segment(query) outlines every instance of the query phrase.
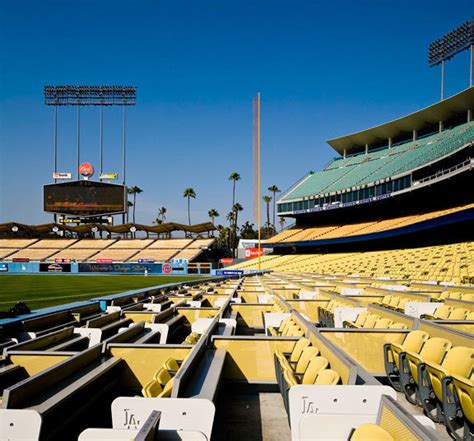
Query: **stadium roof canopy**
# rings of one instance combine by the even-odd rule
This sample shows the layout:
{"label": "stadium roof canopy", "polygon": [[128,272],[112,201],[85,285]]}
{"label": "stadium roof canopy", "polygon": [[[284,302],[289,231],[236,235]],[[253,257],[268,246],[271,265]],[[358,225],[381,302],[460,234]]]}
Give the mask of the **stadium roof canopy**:
{"label": "stadium roof canopy", "polygon": [[161,233],[177,231],[183,231],[187,233],[201,234],[210,232],[216,229],[212,222],[208,222],[192,225],[188,225],[170,222],[152,226],[142,225],[143,224],[130,223],[113,226],[92,223],[75,226],[71,226],[53,223],[38,225],[29,225],[13,222],[0,224],[0,233],[12,234],[13,232],[24,233],[31,235],[38,235],[50,233],[57,231],[66,231],[81,234],[91,233],[95,231],[103,231],[110,233],[122,234],[131,232],[131,228],[135,226],[135,231],[144,231],[147,233]]}
{"label": "stadium roof canopy", "polygon": [[394,138],[403,133],[410,132],[414,130],[420,130],[428,125],[437,123],[441,121],[445,121],[460,113],[474,108],[474,86],[467,89],[451,97],[413,113],[397,119],[368,129],[326,141],[340,154],[347,153],[358,151],[366,145],[370,146],[384,141],[388,143],[388,138]]}

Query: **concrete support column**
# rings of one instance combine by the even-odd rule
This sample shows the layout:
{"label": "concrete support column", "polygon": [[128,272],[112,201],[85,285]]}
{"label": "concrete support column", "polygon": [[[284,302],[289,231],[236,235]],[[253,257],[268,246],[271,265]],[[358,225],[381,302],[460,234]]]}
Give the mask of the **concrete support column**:
{"label": "concrete support column", "polygon": [[443,121],[439,121],[439,132],[441,133],[444,129],[444,125]]}
{"label": "concrete support column", "polygon": [[347,152],[345,148],[343,151],[343,158],[346,159],[346,154]]}
{"label": "concrete support column", "polygon": [[388,148],[392,148],[393,142],[392,137],[389,137],[388,140]]}
{"label": "concrete support column", "polygon": [[472,116],[473,112],[472,109],[468,109],[467,114],[467,122],[471,122],[472,120]]}
{"label": "concrete support column", "polygon": [[365,146],[365,154],[368,154],[369,149],[369,145],[367,143]]}
{"label": "concrete support column", "polygon": [[417,139],[417,130],[413,130],[413,141],[416,141]]}

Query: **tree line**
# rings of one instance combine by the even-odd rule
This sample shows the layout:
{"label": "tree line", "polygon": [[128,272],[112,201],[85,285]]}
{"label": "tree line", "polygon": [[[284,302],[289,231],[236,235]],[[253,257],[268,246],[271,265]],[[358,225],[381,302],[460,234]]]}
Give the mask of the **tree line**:
{"label": "tree line", "polygon": [[[235,258],[239,239],[256,239],[258,234],[254,224],[247,221],[239,227],[238,224],[239,215],[244,209],[242,205],[236,200],[236,192],[237,182],[241,180],[241,175],[237,172],[232,172],[229,176],[228,180],[232,185],[232,202],[230,210],[225,217],[229,225],[217,225],[218,236],[217,241],[219,247],[231,249]],[[266,221],[261,229],[261,236],[263,240],[276,234],[276,200],[277,194],[281,192],[277,185],[272,185],[267,189],[269,194],[263,196],[262,199],[266,206]],[[138,186],[133,186],[127,189],[130,196],[131,194],[133,201],[128,200],[128,205],[132,210],[132,219],[135,224],[135,217],[137,201],[137,196],[144,191]],[[196,199],[197,195],[193,188],[188,187],[183,190],[183,197],[186,198],[188,224],[191,225],[191,200]],[[152,223],[158,225],[165,222],[167,209],[163,206],[158,209],[158,214]],[[216,218],[220,217],[220,213],[215,208],[211,208],[208,212],[209,219],[215,225]],[[284,230],[285,220],[283,217],[279,219],[280,230]]]}

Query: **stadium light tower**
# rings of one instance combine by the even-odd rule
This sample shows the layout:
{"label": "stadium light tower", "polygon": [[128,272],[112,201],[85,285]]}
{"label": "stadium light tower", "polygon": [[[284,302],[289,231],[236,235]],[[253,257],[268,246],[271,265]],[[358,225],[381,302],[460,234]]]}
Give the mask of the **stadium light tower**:
{"label": "stadium light tower", "polygon": [[431,67],[441,64],[441,100],[444,100],[444,70],[445,62],[451,59],[456,55],[461,52],[468,49],[470,50],[470,73],[469,84],[471,88],[473,85],[473,73],[474,29],[474,18],[462,24],[442,37],[429,43],[428,60],[430,67]]}
{"label": "stadium light tower", "polygon": [[54,141],[54,173],[57,173],[57,140],[58,106],[77,106],[77,179],[79,179],[80,151],[80,110],[81,106],[100,106],[100,135],[99,139],[100,161],[100,174],[103,174],[103,106],[123,106],[122,129],[122,181],[125,186],[126,168],[126,107],[136,105],[136,92],[137,88],[133,86],[95,86],[86,85],[82,86],[44,86],[45,105],[55,106]]}

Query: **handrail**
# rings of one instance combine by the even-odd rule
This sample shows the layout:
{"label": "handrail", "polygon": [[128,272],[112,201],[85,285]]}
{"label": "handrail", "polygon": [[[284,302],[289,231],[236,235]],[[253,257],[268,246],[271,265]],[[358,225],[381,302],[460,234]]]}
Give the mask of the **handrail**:
{"label": "handrail", "polygon": [[469,158],[464,161],[453,166],[447,169],[443,169],[429,176],[413,182],[413,185],[418,185],[422,183],[427,182],[453,172],[457,170],[473,163],[474,163],[474,159]]}

